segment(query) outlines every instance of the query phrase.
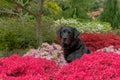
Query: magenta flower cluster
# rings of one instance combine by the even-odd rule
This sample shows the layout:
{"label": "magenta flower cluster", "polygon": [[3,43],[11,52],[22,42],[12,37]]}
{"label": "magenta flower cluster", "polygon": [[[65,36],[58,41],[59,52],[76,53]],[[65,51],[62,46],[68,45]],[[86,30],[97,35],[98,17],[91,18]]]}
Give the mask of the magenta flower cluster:
{"label": "magenta flower cluster", "polygon": [[84,56],[80,59],[78,59],[69,64],[65,66],[55,74],[55,80],[120,80],[120,55],[109,52],[109,54],[107,54],[103,52],[94,52],[90,54],[88,54],[82,55]]}
{"label": "magenta flower cluster", "polygon": [[12,55],[12,56],[4,58],[0,58],[0,80],[50,80],[50,79],[55,73],[59,68],[58,64],[57,66],[55,62],[48,60],[39,58],[35,58],[27,56],[25,57],[21,57],[16,55]]}
{"label": "magenta flower cluster", "polygon": [[120,55],[110,52],[109,51],[107,55],[105,52],[95,51],[97,52],[93,52],[90,54],[86,54],[81,57],[81,58],[74,61],[69,64],[66,65],[61,68],[57,64],[56,65],[54,61],[41,58],[35,58],[27,56],[26,57],[22,57],[15,55],[13,55],[9,57],[4,58],[0,58],[0,80],[120,80]]}
{"label": "magenta flower cluster", "polygon": [[105,33],[107,34],[99,33],[83,33],[81,34],[80,34],[79,38],[83,41],[86,46],[90,48],[91,51],[95,51],[102,48],[111,46],[111,45],[115,46],[113,47],[117,49],[120,48],[120,37],[115,35],[111,33]]}
{"label": "magenta flower cluster", "polygon": [[[107,47],[113,45],[116,49],[120,48],[120,37],[108,32],[108,33],[105,34],[101,33],[82,33],[78,36],[84,43],[88,48],[89,46],[89,48],[91,51],[95,51],[99,49],[101,49],[105,47]],[[56,38],[58,42],[61,42],[61,40],[56,34],[55,38]]]}

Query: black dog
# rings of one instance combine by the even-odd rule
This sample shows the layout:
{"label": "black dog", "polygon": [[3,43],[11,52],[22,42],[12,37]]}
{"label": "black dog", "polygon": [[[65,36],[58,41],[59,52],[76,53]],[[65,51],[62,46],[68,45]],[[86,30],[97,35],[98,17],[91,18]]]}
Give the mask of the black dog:
{"label": "black dog", "polygon": [[59,36],[61,40],[61,44],[64,50],[64,56],[65,60],[69,63],[74,60],[81,57],[84,53],[90,53],[90,51],[82,42],[78,37],[80,33],[79,31],[78,31],[74,28],[67,26],[63,27],[62,27],[58,30],[57,30],[56,34],[57,32],[57,36]]}

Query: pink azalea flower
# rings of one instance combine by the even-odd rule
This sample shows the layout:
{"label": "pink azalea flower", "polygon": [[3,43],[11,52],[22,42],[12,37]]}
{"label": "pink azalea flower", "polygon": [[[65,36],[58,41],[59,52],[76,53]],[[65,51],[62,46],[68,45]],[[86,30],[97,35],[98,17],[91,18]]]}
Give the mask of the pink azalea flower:
{"label": "pink azalea flower", "polygon": [[31,56],[35,58],[45,58],[46,59],[55,61],[57,64],[61,65],[61,67],[66,64],[67,64],[63,56],[63,51],[61,46],[57,44],[54,43],[51,45],[47,43],[43,43],[41,48],[37,49],[32,49],[25,54],[23,55],[26,56]]}

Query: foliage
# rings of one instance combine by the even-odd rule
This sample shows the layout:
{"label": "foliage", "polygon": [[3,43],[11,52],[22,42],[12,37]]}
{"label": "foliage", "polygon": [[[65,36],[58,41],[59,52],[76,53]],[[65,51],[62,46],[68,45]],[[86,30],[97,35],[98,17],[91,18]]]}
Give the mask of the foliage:
{"label": "foliage", "polygon": [[103,13],[101,13],[100,17],[99,17],[101,21],[108,22],[109,22],[114,29],[119,28],[120,28],[120,17],[119,19],[120,14],[120,10],[118,4],[118,0],[107,0]]}
{"label": "foliage", "polygon": [[109,23],[105,23],[104,21],[104,23],[100,22],[93,22],[95,21],[89,22],[79,22],[78,20],[74,19],[65,19],[63,18],[55,21],[55,25],[53,26],[57,27],[61,25],[71,26],[72,27],[76,28],[81,32],[106,32],[111,30],[110,24]]}
{"label": "foliage", "polygon": [[0,0],[0,4],[2,8],[2,6],[7,7],[11,7],[15,5],[13,4],[11,4],[5,0]]}
{"label": "foliage", "polygon": [[[23,10],[27,13],[31,15],[36,19],[36,24],[37,22],[36,27],[36,34],[37,44],[40,45],[42,44],[41,32],[40,34],[41,30],[40,27],[41,29],[41,20],[43,12],[43,6],[44,0],[37,0],[37,2],[34,0],[33,0],[36,5],[34,6],[30,6],[30,8],[28,8],[28,5],[26,8],[26,4],[30,1],[28,0],[20,0],[22,1],[16,0],[5,0],[8,2],[14,4],[18,6],[17,9],[18,13],[17,11],[18,14],[20,9],[21,10]],[[30,3],[29,2],[29,4],[30,4]],[[36,7],[36,8],[35,9],[35,7]],[[33,9],[33,10],[32,11],[32,9]],[[33,11],[34,10],[36,11]],[[18,10],[18,9],[19,9],[19,10]]]}
{"label": "foliage", "polygon": [[119,36],[120,36],[120,29],[116,29],[112,30],[113,33]]}
{"label": "foliage", "polygon": [[8,3],[6,0],[0,0],[0,6],[1,4],[0,9],[0,17],[7,16],[9,15],[10,12],[12,15],[13,7],[14,6],[16,5]]}
{"label": "foliage", "polygon": [[27,21],[27,19],[24,20],[24,22],[23,24],[22,22],[23,20],[17,19],[19,20],[15,19],[10,18],[12,19],[10,19],[6,18],[9,20],[2,20],[2,24],[0,28],[0,44],[1,50],[3,50],[7,51],[12,50],[16,48],[24,48],[31,47],[31,46],[35,48],[37,44],[35,44],[36,42],[35,31],[35,27],[33,22],[31,21]]}
{"label": "foliage", "polygon": [[[56,39],[54,38],[55,32],[56,31],[49,28],[47,28],[41,31],[43,32],[41,32],[42,36],[43,42],[47,42],[51,44],[51,43],[56,42]],[[44,27],[45,27],[45,26],[44,25]]]}
{"label": "foliage", "polygon": [[[0,3],[2,6],[0,8],[0,12],[2,12],[4,14],[8,13],[9,14],[15,15],[21,17],[24,15],[30,13],[25,11],[23,11],[25,10],[20,8],[22,7],[18,6],[20,5],[14,4],[14,2],[10,2],[14,0],[8,1],[10,0],[1,0]],[[61,11],[62,9],[61,8],[56,2],[52,1],[45,1],[44,4],[43,8],[44,12],[43,10],[45,16],[46,15],[50,15],[48,16],[54,15]],[[36,0],[15,0],[15,2],[16,2],[23,6],[25,8],[33,13],[33,12],[36,13],[39,11],[39,3],[38,2],[40,1]]]}
{"label": "foliage", "polygon": [[[16,4],[14,2],[10,2],[13,0],[1,0],[0,3],[2,6],[0,8],[1,15],[2,13],[4,16],[13,17],[13,16],[17,16],[22,17],[22,16],[27,14],[27,12],[26,12],[22,9]],[[17,2],[23,6],[27,8],[29,4],[29,0],[15,0],[15,2]],[[7,15],[5,15],[5,14],[6,14]]]}
{"label": "foliage", "polygon": [[[25,16],[27,17],[23,17],[25,18],[21,20],[22,19],[16,18],[9,18],[0,20],[1,21],[0,32],[0,48],[1,46],[0,50],[7,51],[12,50],[18,48],[23,48],[21,49],[28,48],[37,48],[38,46],[36,39],[36,31],[34,18],[31,16]],[[55,31],[51,29],[50,29],[49,25],[53,23],[50,22],[50,20],[45,20],[47,18],[42,18],[45,19],[42,22],[43,24],[41,28],[44,30],[40,33],[42,33],[43,42],[47,42],[51,43],[56,41],[54,37],[55,33]]]}
{"label": "foliage", "polygon": [[98,0],[94,3],[93,7],[91,7],[90,11],[94,11],[99,10],[99,8],[103,7],[104,3],[105,0]]}
{"label": "foliage", "polygon": [[[96,2],[96,0],[76,0],[75,2],[74,0],[59,0],[59,1],[58,0],[45,0],[44,4],[43,4],[44,6],[43,6],[43,13],[45,16],[51,16],[52,18],[54,18],[54,19],[58,19],[58,18],[65,17],[65,18],[81,18],[81,19],[85,19],[88,18],[87,13],[90,10],[90,8],[94,6],[94,4]],[[3,5],[2,3],[4,3],[4,1],[6,1],[8,4],[4,4],[4,6],[3,6],[3,10],[5,10],[5,12],[10,14],[14,14],[14,15],[20,16],[21,14],[24,15],[24,14],[28,14],[29,12],[31,12],[36,14],[39,10],[40,7],[39,6],[38,0],[15,0],[15,2],[14,3],[16,3],[16,2],[19,3],[20,5],[16,5],[16,4],[14,4],[14,6],[12,6],[11,4],[13,4],[13,0],[2,0],[2,1],[0,1],[1,3]],[[23,8],[21,9],[21,7],[19,6],[22,5],[22,7],[24,7],[25,9],[24,9]],[[9,7],[5,7],[8,6],[8,4],[10,4],[10,6]],[[24,10],[27,9],[27,11],[24,11]],[[11,9],[10,7],[12,7]],[[91,3],[93,3],[91,4]],[[8,9],[6,10],[6,9]],[[30,11],[28,12],[28,11]],[[12,2],[11,2],[12,1]],[[9,8],[10,8],[10,9]]]}
{"label": "foliage", "polygon": [[55,2],[51,1],[45,1],[44,3],[44,7],[48,8],[48,9],[52,15],[58,14],[56,13],[62,10],[60,6]]}
{"label": "foliage", "polygon": [[92,6],[93,6],[96,1],[97,0],[75,0],[77,1],[71,0],[64,0],[60,1],[57,1],[60,6],[61,6],[63,11],[62,11],[61,15],[63,16],[61,17],[68,18],[75,18],[86,19],[90,18],[87,16],[87,13]]}
{"label": "foliage", "polygon": [[44,16],[42,17],[42,21],[41,30],[42,28],[41,35],[43,36],[41,36],[43,40],[43,42],[47,42],[51,44],[51,43],[56,42],[56,39],[54,37],[56,33],[55,34],[55,29],[50,26],[53,25],[53,19],[50,18],[46,16]]}

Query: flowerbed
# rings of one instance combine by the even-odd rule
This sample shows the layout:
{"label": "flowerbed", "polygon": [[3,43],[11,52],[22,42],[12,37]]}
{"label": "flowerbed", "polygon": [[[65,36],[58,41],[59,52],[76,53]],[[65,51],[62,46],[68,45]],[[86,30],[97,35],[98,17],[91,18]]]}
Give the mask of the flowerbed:
{"label": "flowerbed", "polygon": [[4,58],[0,58],[0,80],[119,80],[120,78],[120,55],[114,53],[108,52],[108,54],[104,53],[106,52],[102,52],[98,51],[100,52],[93,52],[90,54],[86,54],[81,57],[81,58],[74,61],[69,64],[66,65],[61,68],[52,61],[44,59],[39,58],[35,58],[26,56],[27,57],[22,57],[15,55],[10,56],[12,57]]}
{"label": "flowerbed", "polygon": [[[116,49],[120,48],[120,37],[117,36],[111,33],[101,34],[103,33],[81,33],[78,37],[80,38],[87,47],[90,47],[88,48],[92,51],[97,51],[95,50],[101,49],[105,47],[107,47],[113,45],[115,49]],[[54,37],[57,39],[58,43],[59,42],[61,41],[59,37],[57,36]]]}
{"label": "flowerbed", "polygon": [[59,19],[54,22],[56,24],[52,25],[55,26],[52,28],[57,27],[64,25],[68,26],[68,25],[75,28],[81,32],[100,32],[98,33],[103,32],[107,32],[111,30],[110,24],[105,22],[104,23],[100,22],[95,21],[97,22],[94,21],[90,22],[92,21],[88,22],[81,22],[75,19],[66,19],[63,18]]}
{"label": "flowerbed", "polygon": [[[95,33],[97,34],[89,33],[82,33],[79,37],[84,43],[87,46],[92,50],[91,54],[86,54],[81,57],[81,58],[74,61],[69,64],[66,63],[63,56],[63,51],[60,45],[54,43],[51,45],[47,43],[43,43],[41,48],[37,49],[32,49],[26,53],[23,57],[21,57],[17,55],[13,55],[9,57],[6,57],[0,58],[0,80],[120,80],[120,37],[114,35],[110,33],[105,34]],[[60,43],[60,40],[58,36],[56,36],[57,39]]]}
{"label": "flowerbed", "polygon": [[91,51],[95,51],[99,49],[113,45],[115,49],[116,49],[120,48],[120,37],[117,36],[111,33],[104,34],[100,33],[82,33],[79,37],[84,43],[87,47],[89,47]]}
{"label": "flowerbed", "polygon": [[111,52],[115,53],[120,54],[120,48],[116,49],[115,47],[111,45],[112,46],[107,47],[97,50],[98,51],[102,51],[106,53]]}
{"label": "flowerbed", "polygon": [[59,66],[55,64],[55,62],[48,60],[39,58],[35,58],[26,56],[27,57],[22,57],[15,55],[10,56],[12,57],[4,58],[0,58],[0,80],[50,80],[50,79],[59,68]]}
{"label": "flowerbed", "polygon": [[49,60],[53,60],[54,61],[62,67],[63,65],[67,64],[63,56],[63,51],[61,46],[57,44],[54,43],[51,45],[47,43],[43,43],[41,48],[37,49],[32,49],[25,54],[23,55],[26,56],[31,56],[37,58],[44,58]]}
{"label": "flowerbed", "polygon": [[90,54],[88,54],[82,55],[84,56],[80,59],[74,61],[68,65],[65,66],[55,74],[55,80],[120,80],[120,55],[108,52],[110,53],[108,54],[107,54],[103,52],[94,52]]}

